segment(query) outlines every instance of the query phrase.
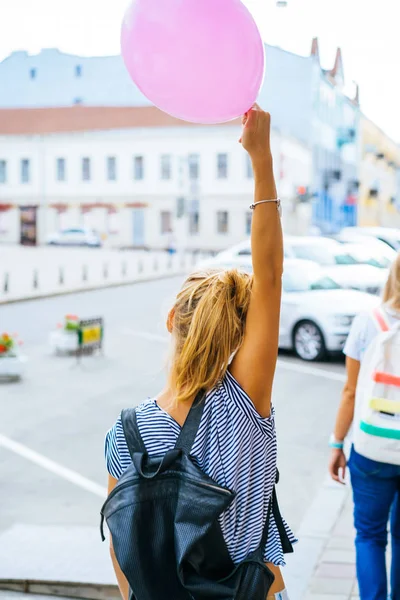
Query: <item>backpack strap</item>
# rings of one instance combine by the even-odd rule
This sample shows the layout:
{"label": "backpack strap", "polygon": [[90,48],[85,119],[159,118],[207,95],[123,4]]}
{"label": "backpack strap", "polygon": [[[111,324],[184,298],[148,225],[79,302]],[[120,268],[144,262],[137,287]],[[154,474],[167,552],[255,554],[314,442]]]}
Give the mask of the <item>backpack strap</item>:
{"label": "backpack strap", "polygon": [[146,448],[139,430],[137,422],[137,414],[135,408],[131,408],[127,409],[124,409],[121,414],[121,419],[125,437],[130,455],[133,461],[133,455],[138,452],[142,453],[146,453]]}
{"label": "backpack strap", "polygon": [[271,514],[273,515],[278,531],[282,547],[283,553],[286,554],[293,552],[293,547],[288,537],[281,515],[277,498],[276,487],[274,486],[263,531],[259,548],[263,553],[267,543],[268,542]]}
{"label": "backpack strap", "polygon": [[372,314],[374,321],[378,328],[380,332],[388,332],[390,329],[390,325],[387,318],[385,313],[382,309],[381,307],[378,307],[373,310]]}
{"label": "backpack strap", "polygon": [[197,394],[184,423],[175,445],[175,449],[181,449],[185,454],[189,455],[195,439],[200,423],[204,409],[205,403],[204,399],[205,393],[202,389]]}

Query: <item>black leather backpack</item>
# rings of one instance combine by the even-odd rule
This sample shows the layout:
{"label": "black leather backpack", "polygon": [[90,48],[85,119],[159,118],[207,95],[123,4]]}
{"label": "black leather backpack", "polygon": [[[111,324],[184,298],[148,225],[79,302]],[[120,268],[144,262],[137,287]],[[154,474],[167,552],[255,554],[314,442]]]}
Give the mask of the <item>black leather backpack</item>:
{"label": "black leather backpack", "polygon": [[232,562],[217,519],[233,500],[235,493],[221,486],[203,472],[191,458],[190,453],[200,422],[204,407],[203,394],[199,393],[193,404],[173,450],[168,451],[164,456],[148,456],[137,425],[135,408],[122,411],[122,423],[132,463],[123,474],[101,509],[101,533],[104,542],[103,523],[104,517],[111,533],[115,555],[130,587],[130,600],[265,600],[275,577],[263,561],[263,550],[267,541],[270,517],[273,512],[286,553],[292,551],[280,514],[274,490],[259,547],[237,566]]}

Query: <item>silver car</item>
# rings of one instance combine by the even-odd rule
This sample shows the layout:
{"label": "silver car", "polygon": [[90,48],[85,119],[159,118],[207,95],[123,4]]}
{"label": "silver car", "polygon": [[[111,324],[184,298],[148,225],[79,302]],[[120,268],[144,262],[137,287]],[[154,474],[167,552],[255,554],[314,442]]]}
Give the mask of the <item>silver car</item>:
{"label": "silver car", "polygon": [[285,258],[295,258],[313,261],[323,267],[326,274],[330,275],[333,280],[345,288],[354,289],[377,295],[380,294],[387,280],[389,269],[373,266],[364,258],[360,258],[353,248],[349,248],[332,239],[321,237],[300,237],[290,236],[285,238]]}
{"label": "silver car", "polygon": [[302,359],[308,361],[315,361],[323,359],[328,353],[342,351],[354,318],[359,312],[370,311],[379,304],[379,297],[359,291],[341,288],[331,277],[327,275],[325,269],[312,262],[298,259],[286,259],[284,267],[282,299],[279,344],[280,348],[292,350]]}
{"label": "silver car", "polygon": [[366,240],[371,239],[380,241],[385,244],[396,252],[400,251],[400,229],[381,227],[348,227],[343,229],[342,229],[338,236],[338,238],[344,241],[353,241],[362,236]]}
{"label": "silver car", "polygon": [[[281,349],[294,350],[297,356],[306,361],[322,360],[328,353],[341,352],[347,338],[353,319],[359,312],[371,310],[379,304],[379,296],[355,290],[342,288],[327,272],[325,268],[311,261],[286,258],[284,264],[279,345]],[[252,273],[250,242],[246,241],[204,262],[203,266],[219,268],[236,268]]]}

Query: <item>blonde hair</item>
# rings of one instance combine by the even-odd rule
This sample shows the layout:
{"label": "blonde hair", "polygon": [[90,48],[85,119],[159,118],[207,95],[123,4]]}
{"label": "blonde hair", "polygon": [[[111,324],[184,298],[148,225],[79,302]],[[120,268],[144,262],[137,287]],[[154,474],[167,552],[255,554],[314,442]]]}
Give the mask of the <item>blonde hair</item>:
{"label": "blonde hair", "polygon": [[388,306],[393,308],[400,309],[400,251],[396,258],[391,267],[388,279],[385,286],[383,293],[383,300]]}
{"label": "blonde hair", "polygon": [[243,340],[246,319],[252,287],[252,278],[249,274],[234,269],[230,270],[208,270],[196,272],[189,276],[178,295],[174,306],[172,331],[174,340],[174,348],[170,373],[170,382],[177,392],[176,403],[192,399],[199,390],[210,391],[225,374],[231,357],[240,346]]}

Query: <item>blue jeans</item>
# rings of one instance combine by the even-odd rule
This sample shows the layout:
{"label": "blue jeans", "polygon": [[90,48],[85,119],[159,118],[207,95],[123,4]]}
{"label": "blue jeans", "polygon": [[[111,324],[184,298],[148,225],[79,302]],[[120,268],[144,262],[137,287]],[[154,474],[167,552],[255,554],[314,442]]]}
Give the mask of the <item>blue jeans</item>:
{"label": "blue jeans", "polygon": [[389,597],[393,600],[400,600],[400,467],[371,460],[360,455],[352,448],[349,463],[354,503],[354,522],[356,530],[356,558],[357,574],[360,592],[360,600],[388,600],[388,585],[385,558],[388,534],[387,529],[389,518],[391,519],[392,553],[391,576],[391,593]]}

